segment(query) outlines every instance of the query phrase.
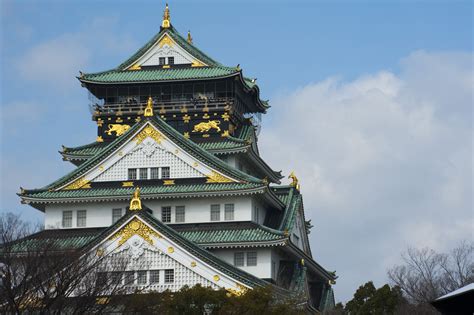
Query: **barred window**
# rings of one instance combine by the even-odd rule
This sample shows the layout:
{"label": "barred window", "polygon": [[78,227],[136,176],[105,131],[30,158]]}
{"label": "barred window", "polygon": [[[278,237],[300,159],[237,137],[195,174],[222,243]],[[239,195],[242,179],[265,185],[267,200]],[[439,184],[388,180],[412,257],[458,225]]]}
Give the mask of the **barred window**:
{"label": "barred window", "polygon": [[78,210],[76,214],[77,216],[77,227],[86,227],[86,218],[87,214],[86,210]]}
{"label": "barred window", "polygon": [[161,170],[161,178],[164,179],[169,179],[170,177],[170,167],[162,167]]}
{"label": "barred window", "polygon": [[159,270],[150,270],[150,273],[149,278],[150,284],[158,284],[159,282]]}
{"label": "barred window", "polygon": [[257,264],[257,252],[247,252],[247,266],[256,266]]}
{"label": "barred window", "polygon": [[127,285],[133,285],[135,281],[135,275],[134,271],[126,271],[124,274],[124,284]]}
{"label": "barred window", "polygon": [[137,271],[137,284],[140,285],[145,285],[147,282],[147,271]]}
{"label": "barred window", "polygon": [[215,204],[211,205],[211,211],[210,220],[213,221],[220,221],[220,205],[218,204]]}
{"label": "barred window", "polygon": [[159,57],[159,65],[165,65],[166,58],[164,57]]}
{"label": "barred window", "polygon": [[111,272],[110,275],[111,284],[114,285],[118,285],[122,283],[122,273],[120,272]]}
{"label": "barred window", "polygon": [[175,222],[179,223],[181,222],[185,222],[185,206],[176,206],[175,211]]}
{"label": "barred window", "polygon": [[150,179],[159,179],[159,168],[151,168],[150,171]]}
{"label": "barred window", "polygon": [[122,216],[122,209],[120,208],[116,208],[118,209],[112,209],[112,223],[114,223],[118,221]]}
{"label": "barred window", "polygon": [[72,227],[72,211],[63,211],[62,216],[62,227],[68,228],[66,227]]}
{"label": "barred window", "polygon": [[227,220],[234,220],[234,204],[225,204],[225,214],[224,219]]}
{"label": "barred window", "polygon": [[107,273],[105,272],[97,272],[96,285],[98,288],[106,286],[107,282]]}
{"label": "barred window", "polygon": [[144,180],[148,179],[148,169],[146,168],[140,168],[139,171],[139,178],[140,180]]}
{"label": "barred window", "polygon": [[165,272],[164,279],[164,283],[173,283],[174,281],[174,269],[166,269]]}
{"label": "barred window", "polygon": [[133,168],[129,169],[128,170],[128,179],[131,180],[136,180],[137,178],[137,169]]}
{"label": "barred window", "polygon": [[171,222],[171,207],[167,206],[168,207],[162,207],[162,211],[161,215],[162,219],[162,222],[167,223]]}
{"label": "barred window", "polygon": [[174,63],[174,57],[168,57],[168,63],[169,65],[173,65]]}
{"label": "barred window", "polygon": [[244,252],[235,252],[234,255],[234,265],[239,267],[244,266]]}

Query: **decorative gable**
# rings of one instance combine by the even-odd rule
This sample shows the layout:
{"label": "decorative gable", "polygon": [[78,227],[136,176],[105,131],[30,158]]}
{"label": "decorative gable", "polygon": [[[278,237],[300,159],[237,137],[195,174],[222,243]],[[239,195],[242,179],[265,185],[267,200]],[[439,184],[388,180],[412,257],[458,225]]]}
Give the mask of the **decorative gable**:
{"label": "decorative gable", "polygon": [[148,174],[151,174],[151,168],[169,168],[169,176],[167,176],[170,180],[185,178],[207,178],[207,183],[216,183],[237,182],[237,180],[229,178],[212,168],[204,164],[195,157],[184,150],[170,139],[163,134],[151,123],[147,122],[120,147],[87,172],[80,178],[59,188],[65,190],[91,187],[90,182],[123,181],[128,181],[128,169],[133,168],[138,169],[143,168],[147,168]]}
{"label": "decorative gable", "polygon": [[[136,60],[129,70],[139,69],[144,66],[169,66],[170,64],[181,65],[186,64],[194,66],[208,66],[189,53],[172,39],[167,33],[164,33],[162,37],[146,52]],[[172,57],[172,64],[170,61]]]}
{"label": "decorative gable", "polygon": [[184,248],[178,241],[170,239],[148,224],[137,215],[133,215],[100,243],[92,249],[99,256],[107,255],[107,259],[111,260],[111,266],[114,259],[120,259],[121,262],[126,261],[125,271],[130,270],[139,270],[154,271],[164,275],[165,270],[172,270],[173,281],[165,282],[160,275],[161,280],[154,284],[148,283],[145,287],[150,290],[163,291],[167,290],[176,291],[185,285],[192,286],[199,284],[216,288],[225,288],[235,293],[242,292],[248,289],[244,284],[211,266],[203,260],[197,257]]}

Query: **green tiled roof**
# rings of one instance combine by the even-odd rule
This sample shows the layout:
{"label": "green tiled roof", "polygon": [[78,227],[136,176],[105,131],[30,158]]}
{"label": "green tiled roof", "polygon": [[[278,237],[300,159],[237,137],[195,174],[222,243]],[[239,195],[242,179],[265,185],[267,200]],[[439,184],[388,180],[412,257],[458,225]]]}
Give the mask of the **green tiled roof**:
{"label": "green tiled roof", "polygon": [[39,250],[42,248],[46,250],[56,250],[63,251],[79,249],[88,244],[98,236],[105,228],[86,228],[82,229],[47,229],[31,235],[14,243],[11,250],[15,252],[21,252]]}
{"label": "green tiled roof", "polygon": [[[141,199],[161,197],[166,198],[202,195],[208,196],[209,195],[225,193],[229,195],[263,192],[266,186],[264,184],[252,183],[224,183],[220,184],[207,184],[152,186],[140,186]],[[123,198],[128,200],[135,190],[135,187],[119,187],[117,188],[101,188],[51,191],[46,190],[30,193],[24,196],[25,199],[32,200],[36,202],[58,199],[65,200],[69,199],[98,198]]]}
{"label": "green tiled roof", "polygon": [[[20,195],[29,195],[33,193],[46,191],[55,190],[77,178],[78,178],[97,165],[127,141],[137,131],[146,124],[150,123],[172,141],[200,161],[231,177],[243,182],[258,183],[262,185],[263,181],[249,175],[230,166],[210,153],[200,147],[192,141],[186,138],[165,122],[160,117],[151,117],[145,119],[134,125],[126,132],[110,143],[98,154],[82,164],[73,171],[50,184],[40,189],[26,190]],[[216,184],[207,184],[211,186]]]}
{"label": "green tiled roof", "polygon": [[170,28],[164,28],[159,31],[154,37],[143,46],[133,55],[116,68],[123,70],[130,66],[145,53],[166,33],[174,40],[184,49],[189,53],[210,66],[220,66],[221,64],[217,62],[208,56],[192,44],[188,43],[188,41],[181,36],[173,26],[168,27]]}
{"label": "green tiled roof", "polygon": [[172,225],[181,235],[191,241],[201,245],[224,244],[261,242],[268,244],[274,241],[282,241],[287,238],[283,232],[271,229],[267,227],[252,223],[245,222],[239,223],[231,222],[233,223],[208,224],[182,225]]}
{"label": "green tiled roof", "polygon": [[85,82],[104,83],[121,83],[161,81],[186,80],[221,78],[230,76],[240,73],[236,68],[224,67],[220,67],[201,67],[179,68],[161,69],[139,70],[112,70],[90,74],[85,74],[81,77],[81,81]]}
{"label": "green tiled roof", "polygon": [[[243,125],[238,135],[228,137],[222,140],[214,142],[205,142],[195,143],[202,148],[213,153],[213,151],[225,152],[225,150],[237,150],[239,149],[244,150],[249,147],[248,141],[251,136],[251,130],[252,126]],[[74,159],[87,159],[101,152],[105,148],[107,147],[107,143],[101,142],[94,142],[83,146],[73,147],[63,147],[62,155]]]}

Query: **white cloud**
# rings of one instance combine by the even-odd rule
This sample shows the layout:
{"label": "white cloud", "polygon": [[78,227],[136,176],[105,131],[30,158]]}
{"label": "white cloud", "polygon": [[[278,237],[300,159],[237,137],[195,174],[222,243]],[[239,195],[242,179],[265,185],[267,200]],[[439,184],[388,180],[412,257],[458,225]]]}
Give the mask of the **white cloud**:
{"label": "white cloud", "polygon": [[[315,258],[330,269],[337,269],[340,277],[336,290],[339,299],[348,300],[359,285],[371,280],[381,285],[387,281],[386,270],[395,263],[406,246],[430,246],[437,249],[444,250],[459,240],[472,237],[473,224],[472,201],[472,90],[473,82],[472,55],[467,53],[433,53],[418,51],[402,60],[400,75],[384,71],[346,82],[333,78],[306,86],[287,96],[274,99],[272,103],[272,124],[263,128],[260,144],[264,157],[277,169],[283,168],[287,173],[294,169],[301,179],[307,215],[316,227],[310,235]],[[277,148],[281,148],[277,154],[269,154]]]}
{"label": "white cloud", "polygon": [[89,71],[94,58],[96,59],[104,54],[104,51],[108,52],[107,60],[116,55],[120,55],[126,52],[130,53],[131,47],[137,47],[130,34],[114,32],[120,21],[118,17],[99,17],[87,21],[74,32],[61,34],[55,37],[42,42],[32,47],[28,50],[16,60],[16,64],[23,78],[61,88],[56,90],[57,93],[68,92],[65,88],[77,87],[78,83],[74,75],[79,75],[79,71]]}

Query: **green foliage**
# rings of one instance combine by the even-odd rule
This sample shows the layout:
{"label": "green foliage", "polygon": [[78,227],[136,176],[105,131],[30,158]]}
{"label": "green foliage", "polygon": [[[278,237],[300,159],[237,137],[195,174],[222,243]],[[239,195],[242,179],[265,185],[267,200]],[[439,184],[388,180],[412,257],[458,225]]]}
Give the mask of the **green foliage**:
{"label": "green foliage", "polygon": [[402,305],[404,300],[400,290],[396,287],[392,288],[387,284],[377,289],[375,287],[372,281],[370,281],[359,287],[355,293],[353,299],[347,303],[344,310],[350,314],[394,314],[401,303]]}
{"label": "green foliage", "polygon": [[124,306],[123,313],[128,314],[164,314],[168,315],[181,314],[189,315],[214,314],[236,315],[245,314],[303,314],[302,310],[298,308],[296,302],[288,299],[283,300],[276,297],[271,287],[257,288],[247,291],[247,293],[240,296],[231,295],[223,289],[215,290],[209,287],[204,287],[197,285],[191,288],[186,286],[176,292],[165,291],[161,293],[153,292],[145,294],[134,294],[124,297],[114,299],[111,304],[120,305]]}

